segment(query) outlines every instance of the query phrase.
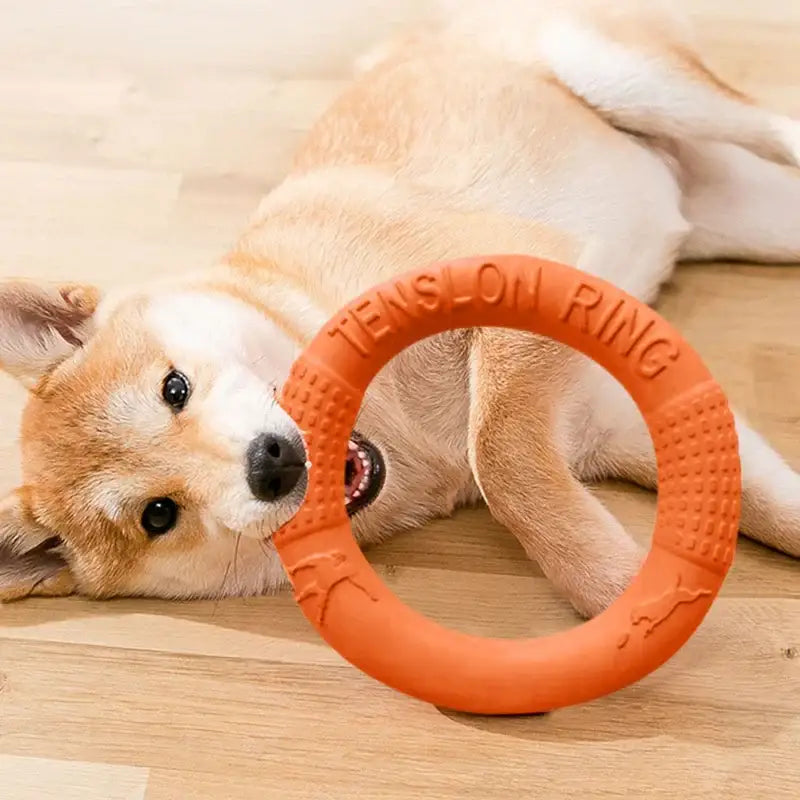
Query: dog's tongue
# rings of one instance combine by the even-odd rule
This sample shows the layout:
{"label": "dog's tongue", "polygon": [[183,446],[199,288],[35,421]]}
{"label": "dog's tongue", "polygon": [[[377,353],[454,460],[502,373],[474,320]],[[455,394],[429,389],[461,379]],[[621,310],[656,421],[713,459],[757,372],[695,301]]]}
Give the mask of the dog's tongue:
{"label": "dog's tongue", "polygon": [[345,470],[345,494],[347,502],[359,498],[368,485],[370,466],[369,458],[365,451],[359,449],[358,445],[352,439],[348,445],[348,451]]}

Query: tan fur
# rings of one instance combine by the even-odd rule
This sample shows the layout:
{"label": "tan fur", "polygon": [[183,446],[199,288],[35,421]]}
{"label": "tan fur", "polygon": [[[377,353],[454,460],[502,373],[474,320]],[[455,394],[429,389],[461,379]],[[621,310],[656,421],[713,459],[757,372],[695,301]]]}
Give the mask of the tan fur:
{"label": "tan fur", "polygon": [[[704,182],[699,165],[712,155],[707,142],[722,140],[754,160],[783,195],[800,197],[800,178],[774,175],[762,157],[794,158],[793,121],[772,116],[708,71],[681,24],[634,0],[525,4],[509,2],[485,5],[433,31],[399,39],[371,55],[367,70],[318,121],[299,150],[290,176],[264,200],[228,255],[215,268],[100,303],[90,288],[43,292],[14,284],[0,289],[0,363],[22,378],[35,377],[22,428],[24,488],[0,512],[0,528],[18,576],[0,591],[2,599],[73,591],[90,595],[153,594],[172,597],[268,591],[279,584],[282,574],[268,539],[278,520],[229,523],[244,446],[214,382],[233,360],[231,399],[248,394],[235,380],[278,389],[292,359],[340,305],[379,281],[430,261],[479,253],[521,252],[573,263],[651,302],[680,255],[744,252],[784,262],[800,257],[800,238],[785,225],[771,238],[757,219],[720,220],[726,192]],[[590,494],[581,481],[613,476],[654,484],[654,464],[649,438],[629,398],[577,354],[541,338],[499,331],[456,331],[419,343],[393,360],[373,382],[357,424],[387,458],[388,477],[380,498],[352,521],[361,542],[373,542],[482,498],[581,613],[596,614],[621,591],[637,568],[642,555],[615,519]],[[800,481],[765,444],[754,441],[744,453],[746,534],[800,555],[800,505],[789,499]],[[175,532],[151,542],[139,523],[144,502],[162,495],[180,500],[181,520]],[[231,351],[198,353],[192,337],[207,335],[192,315],[170,319],[170,297],[203,317],[242,338]],[[159,404],[163,375],[187,360],[192,368],[193,394],[186,414],[173,415]],[[41,580],[27,557],[51,533],[70,568]],[[37,331],[47,329],[47,353],[36,331],[26,339],[31,365],[20,364],[18,308],[37,308]],[[585,69],[573,58],[585,34],[593,44]],[[759,476],[766,462],[783,476],[771,491]],[[711,98],[725,118],[705,113],[703,98]],[[665,107],[649,108],[649,95],[666,96]],[[686,91],[701,99],[686,113]],[[628,83],[636,99],[626,104]]]}

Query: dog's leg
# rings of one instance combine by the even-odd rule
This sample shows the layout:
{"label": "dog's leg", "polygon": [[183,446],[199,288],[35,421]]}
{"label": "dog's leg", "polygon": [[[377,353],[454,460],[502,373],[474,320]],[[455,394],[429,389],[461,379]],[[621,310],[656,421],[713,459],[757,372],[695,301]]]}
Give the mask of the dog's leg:
{"label": "dog's leg", "polygon": [[679,164],[680,180],[683,192],[682,211],[692,229],[681,250],[680,258],[692,260],[719,259],[747,259],[761,262],[800,263],[800,170],[775,164],[735,145],[714,142],[684,141],[673,143],[671,147]]}
{"label": "dog's leg", "polygon": [[[587,361],[583,367],[582,386],[589,387],[586,395],[574,401],[570,408],[563,408],[566,430],[573,432],[571,452],[573,465],[577,474],[584,480],[590,481],[614,478],[630,481],[649,488],[656,488],[657,477],[654,450],[644,419],[628,393],[598,365]],[[741,530],[748,537],[793,556],[800,557],[800,476],[737,414],[736,425],[739,442],[743,484]]]}
{"label": "dog's leg", "polygon": [[800,122],[761,107],[753,100],[727,85],[707,68],[686,43],[660,39],[653,29],[602,31],[590,22],[568,19],[548,22],[543,28],[537,42],[540,53],[556,77],[615,126],[635,133],[680,139],[695,138],[730,142],[741,145],[764,157],[800,165]]}
{"label": "dog's leg", "polygon": [[493,516],[516,536],[529,556],[539,564],[546,575],[582,615],[593,616],[609,605],[627,586],[640,567],[643,553],[611,513],[574,477],[558,440],[555,417],[559,397],[572,379],[565,374],[575,362],[568,349],[521,333],[487,329],[475,331],[471,354],[471,392],[469,438],[469,454],[475,478]]}

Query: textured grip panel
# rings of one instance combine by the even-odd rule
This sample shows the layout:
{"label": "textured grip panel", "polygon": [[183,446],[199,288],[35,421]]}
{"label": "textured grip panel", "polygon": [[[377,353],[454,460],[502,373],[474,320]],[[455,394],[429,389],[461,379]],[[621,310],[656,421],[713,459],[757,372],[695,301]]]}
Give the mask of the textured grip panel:
{"label": "textured grip panel", "polygon": [[301,357],[294,364],[281,403],[286,411],[294,420],[303,434],[310,464],[306,500],[298,513],[276,535],[276,539],[287,541],[302,537],[312,532],[339,524],[347,519],[344,498],[344,466],[348,442],[358,408],[355,392],[333,373]]}
{"label": "textured grip panel", "polygon": [[734,419],[722,390],[713,382],[700,385],[647,416],[656,451],[658,466],[659,512],[653,542],[677,555],[715,572],[724,574],[732,563],[738,532],[740,508],[741,473]]}

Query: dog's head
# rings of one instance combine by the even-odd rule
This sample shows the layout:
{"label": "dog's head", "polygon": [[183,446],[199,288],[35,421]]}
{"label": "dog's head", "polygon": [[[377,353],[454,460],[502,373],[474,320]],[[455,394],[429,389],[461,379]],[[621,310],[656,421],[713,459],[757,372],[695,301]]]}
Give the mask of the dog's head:
{"label": "dog's head", "polygon": [[[300,507],[306,485],[306,456],[299,431],[275,399],[301,344],[233,288],[222,285],[162,287],[101,301],[97,289],[85,286],[43,286],[22,282],[0,283],[0,366],[30,388],[21,434],[23,485],[0,503],[0,600],[33,594],[142,595],[182,597],[261,592],[280,583],[282,570],[268,537]],[[354,434],[346,469],[347,500],[352,514],[369,506],[381,489],[384,462],[379,449]]]}

